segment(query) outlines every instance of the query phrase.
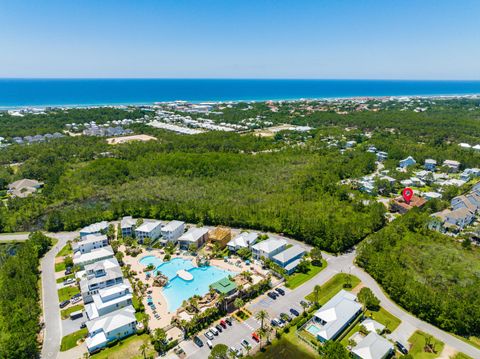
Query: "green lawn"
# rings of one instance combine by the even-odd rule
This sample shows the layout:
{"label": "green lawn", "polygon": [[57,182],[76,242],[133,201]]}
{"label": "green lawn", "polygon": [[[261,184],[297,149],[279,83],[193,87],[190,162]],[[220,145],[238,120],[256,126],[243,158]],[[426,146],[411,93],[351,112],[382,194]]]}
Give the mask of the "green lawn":
{"label": "green lawn", "polygon": [[286,287],[292,289],[294,289],[306,282],[312,278],[324,269],[325,269],[327,265],[326,261],[322,259],[322,266],[313,266],[310,262],[309,267],[310,269],[308,273],[295,273],[288,277],[286,281]]}
{"label": "green lawn", "polygon": [[[343,288],[343,286],[346,282],[347,274],[343,273],[338,273],[323,285],[322,284],[319,299],[319,304],[323,305],[342,289],[350,291],[358,285],[360,281],[356,276],[350,275],[351,284],[351,288]],[[315,300],[314,293],[312,292],[304,298],[312,302]]]}
{"label": "green lawn", "polygon": [[57,257],[62,257],[73,254],[73,250],[72,249],[71,244],[67,243],[59,252],[56,256]]}
{"label": "green lawn", "polygon": [[72,278],[74,278],[74,274],[72,272],[72,274],[59,278],[55,281],[58,283],[62,283],[66,280]]}
{"label": "green lawn", "polygon": [[65,271],[66,267],[66,266],[64,262],[59,262],[61,263],[56,263],[55,266],[55,272],[58,272]]}
{"label": "green lawn", "polygon": [[65,309],[61,310],[61,315],[62,319],[68,319],[71,313],[85,308],[83,304],[78,304]]}
{"label": "green lawn", "polygon": [[153,348],[150,343],[150,339],[148,334],[144,334],[140,335],[134,335],[127,338],[123,340],[118,344],[110,348],[107,348],[89,357],[95,359],[122,359],[126,358],[135,359],[143,358],[143,357],[139,349],[141,345],[145,342],[149,343],[149,347],[146,353],[146,357],[156,357],[157,354]]}
{"label": "green lawn", "polygon": [[408,340],[412,345],[409,352],[415,359],[431,359],[439,357],[444,347],[444,343],[433,337],[431,337],[434,344],[434,346],[436,353],[429,353],[424,351],[425,342],[428,335],[420,331],[416,331]]}
{"label": "green lawn", "polygon": [[87,336],[88,332],[87,328],[83,328],[85,329],[80,329],[80,330],[63,337],[61,342],[61,346],[60,351],[66,351],[77,346],[77,341]]}
{"label": "green lawn", "polygon": [[65,300],[69,299],[74,295],[81,292],[77,286],[68,286],[70,287],[65,287],[58,290],[59,300],[61,302]]}
{"label": "green lawn", "polygon": [[304,359],[314,359],[319,357],[315,350],[296,337],[295,334],[297,328],[294,326],[290,328],[289,333],[285,333],[279,340],[274,340],[272,344],[268,346],[265,352],[259,352],[252,358],[259,359],[299,358]]}
{"label": "green lawn", "polygon": [[365,313],[365,317],[369,317],[380,323],[384,325],[392,332],[398,327],[401,322],[401,320],[396,317],[392,314],[387,311],[383,308],[379,308],[381,309],[378,311],[373,311],[367,310]]}
{"label": "green lawn", "polygon": [[455,354],[456,355],[450,358],[452,359],[474,359],[469,356],[463,353],[459,353]]}

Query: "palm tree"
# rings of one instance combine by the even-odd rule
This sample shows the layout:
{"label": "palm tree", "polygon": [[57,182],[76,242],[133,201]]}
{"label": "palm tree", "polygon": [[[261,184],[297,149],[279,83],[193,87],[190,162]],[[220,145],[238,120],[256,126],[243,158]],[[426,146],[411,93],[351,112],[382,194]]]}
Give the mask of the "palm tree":
{"label": "palm tree", "polygon": [[260,339],[260,350],[262,350],[263,339],[266,335],[267,334],[265,330],[266,329],[261,327],[257,332],[258,335]]}
{"label": "palm tree", "polygon": [[320,285],[315,285],[314,288],[314,299],[316,304],[319,304],[319,300],[321,289]]}
{"label": "palm tree", "polygon": [[266,335],[267,339],[267,343],[269,344],[271,343],[270,340],[271,333],[273,332],[273,328],[271,326],[267,326],[264,328]]}
{"label": "palm tree", "polygon": [[308,306],[308,305],[304,300],[303,302],[302,300],[301,305],[303,309],[303,314],[305,314],[306,309]]}
{"label": "palm tree", "polygon": [[144,359],[146,359],[146,353],[148,349],[148,343],[145,341],[139,348],[139,350]]}
{"label": "palm tree", "polygon": [[255,314],[255,318],[261,322],[261,328],[264,329],[264,321],[269,319],[269,315],[267,311],[265,310],[261,310]]}
{"label": "palm tree", "polygon": [[244,300],[238,297],[234,301],[234,305],[237,309],[241,308],[244,304]]}

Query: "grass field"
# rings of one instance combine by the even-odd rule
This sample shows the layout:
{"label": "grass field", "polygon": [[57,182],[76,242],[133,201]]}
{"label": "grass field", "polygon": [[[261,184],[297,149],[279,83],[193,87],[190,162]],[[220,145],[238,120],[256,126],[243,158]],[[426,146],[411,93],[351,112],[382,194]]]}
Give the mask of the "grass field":
{"label": "grass field", "polygon": [[79,310],[84,309],[84,305],[83,304],[79,304],[70,307],[66,309],[61,310],[61,318],[64,319],[68,319],[71,313],[72,313]]}
{"label": "grass field", "polygon": [[146,352],[146,357],[155,357],[157,354],[153,348],[150,343],[149,337],[146,333],[141,335],[134,335],[127,338],[123,340],[118,344],[110,348],[107,348],[89,357],[95,359],[122,359],[126,358],[133,359],[138,359],[143,358],[143,356],[139,349],[142,344],[145,342],[150,345],[149,346]]}
{"label": "grass field", "polygon": [[73,273],[64,277],[58,278],[56,281],[56,283],[62,283],[66,280],[72,278],[74,278],[74,274]]}
{"label": "grass field", "polygon": [[409,352],[415,359],[431,359],[439,357],[444,347],[444,343],[433,337],[431,337],[432,342],[434,345],[435,353],[424,352],[424,348],[428,335],[420,331],[416,331],[408,340],[412,345]]}
{"label": "grass field", "polygon": [[55,272],[58,272],[65,271],[66,267],[66,266],[64,262],[59,262],[61,263],[56,263],[55,266]]}
{"label": "grass field", "polygon": [[456,355],[450,358],[452,359],[474,359],[469,356],[463,353],[459,353],[455,354]]}
{"label": "grass field", "polygon": [[60,250],[56,256],[57,257],[63,257],[69,255],[71,255],[73,252],[71,245],[68,243]]}
{"label": "grass field", "polygon": [[401,322],[401,320],[396,317],[392,314],[387,311],[383,308],[379,308],[381,309],[378,311],[373,311],[367,310],[365,313],[365,317],[367,317],[371,318],[380,323],[384,325],[392,332],[398,327]]}
{"label": "grass field", "polygon": [[81,292],[80,291],[79,288],[75,286],[68,286],[70,287],[65,287],[58,290],[59,300],[61,302],[65,300],[69,299],[74,295]]}
{"label": "grass field", "polygon": [[80,330],[63,337],[61,342],[61,346],[60,351],[66,351],[76,346],[77,346],[77,341],[87,336],[88,332],[87,328],[83,328],[85,329],[80,329]]}
{"label": "grass field", "polygon": [[314,349],[301,341],[295,334],[297,328],[294,325],[287,334],[286,332],[279,340],[274,340],[272,344],[268,346],[265,352],[259,352],[252,358],[259,359],[278,359],[282,358],[289,359],[287,358],[300,359],[312,359],[319,358],[319,356]]}
{"label": "grass field", "polygon": [[[361,282],[358,278],[352,275],[348,275],[344,273],[337,274],[324,284],[321,288],[319,299],[319,304],[323,305],[342,289],[350,291],[357,286]],[[344,288],[343,286],[346,282],[347,276],[350,276],[351,286],[350,288]],[[305,298],[313,303],[315,300],[314,293],[313,292],[308,295]]]}
{"label": "grass field", "polygon": [[327,265],[326,261],[322,259],[322,266],[313,266],[311,263],[309,266],[310,269],[308,273],[294,273],[293,275],[289,276],[287,280],[286,281],[286,287],[292,289],[294,289],[311,279],[324,269],[325,269]]}

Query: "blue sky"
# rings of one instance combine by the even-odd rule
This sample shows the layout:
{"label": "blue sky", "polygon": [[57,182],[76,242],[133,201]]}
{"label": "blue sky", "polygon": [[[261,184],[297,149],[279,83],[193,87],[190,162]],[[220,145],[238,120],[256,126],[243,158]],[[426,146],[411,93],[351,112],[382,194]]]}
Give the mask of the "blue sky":
{"label": "blue sky", "polygon": [[0,0],[0,77],[157,77],[180,78],[250,78],[445,79],[480,79],[480,1],[476,0],[294,0],[81,0]]}

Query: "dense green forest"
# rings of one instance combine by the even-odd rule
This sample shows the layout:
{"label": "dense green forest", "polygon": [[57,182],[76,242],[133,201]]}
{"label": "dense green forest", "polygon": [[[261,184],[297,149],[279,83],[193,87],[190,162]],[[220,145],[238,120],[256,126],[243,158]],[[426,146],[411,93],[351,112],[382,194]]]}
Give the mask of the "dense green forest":
{"label": "dense green forest", "polygon": [[16,254],[8,257],[0,266],[0,358],[35,358],[38,353],[37,335],[40,329],[39,322],[41,311],[38,289],[39,269],[39,258],[45,254],[52,244],[51,240],[40,232],[31,234],[28,240],[18,246]]}
{"label": "dense green forest", "polygon": [[369,236],[358,248],[357,263],[363,267],[378,281],[393,300],[422,319],[454,333],[465,336],[480,336],[480,251],[474,246],[466,248],[454,239],[430,230],[426,226],[427,214],[412,211],[396,220],[378,232]]}

